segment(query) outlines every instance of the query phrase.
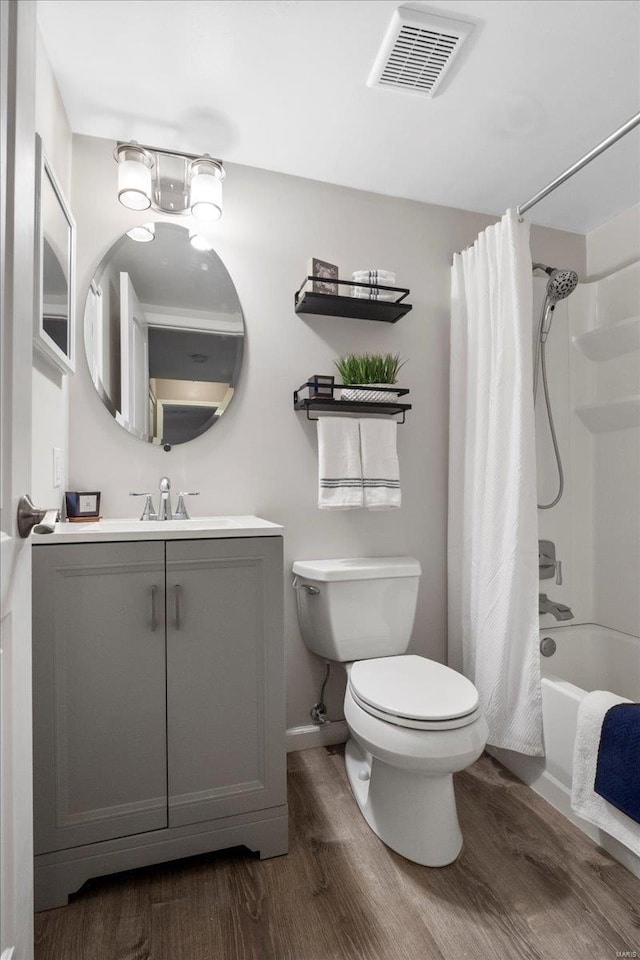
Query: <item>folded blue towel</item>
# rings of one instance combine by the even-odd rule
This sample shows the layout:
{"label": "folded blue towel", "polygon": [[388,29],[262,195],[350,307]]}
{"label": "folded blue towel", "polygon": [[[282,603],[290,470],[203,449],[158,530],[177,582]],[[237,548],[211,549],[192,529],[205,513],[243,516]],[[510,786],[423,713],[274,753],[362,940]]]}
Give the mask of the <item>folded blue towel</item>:
{"label": "folded blue towel", "polygon": [[632,704],[625,703],[612,706],[605,715],[600,739],[594,789],[600,796],[634,821],[640,823],[640,703]]}

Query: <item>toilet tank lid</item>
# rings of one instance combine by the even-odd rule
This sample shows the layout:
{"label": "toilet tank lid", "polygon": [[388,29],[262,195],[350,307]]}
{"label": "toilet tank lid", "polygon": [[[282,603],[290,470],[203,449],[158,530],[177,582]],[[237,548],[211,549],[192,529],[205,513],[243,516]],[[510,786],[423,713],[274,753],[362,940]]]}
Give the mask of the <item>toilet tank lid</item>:
{"label": "toilet tank lid", "polygon": [[295,561],[292,568],[294,574],[311,580],[324,581],[341,581],[371,579],[381,579],[407,577],[416,577],[421,575],[421,565],[416,559],[409,557],[380,557],[376,558],[347,558]]}

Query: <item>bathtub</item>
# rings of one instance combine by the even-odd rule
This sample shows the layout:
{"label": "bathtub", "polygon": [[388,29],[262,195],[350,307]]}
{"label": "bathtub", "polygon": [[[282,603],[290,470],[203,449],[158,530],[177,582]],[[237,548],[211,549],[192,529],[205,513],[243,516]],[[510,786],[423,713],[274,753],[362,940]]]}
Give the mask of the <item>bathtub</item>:
{"label": "bathtub", "polygon": [[618,841],[574,814],[570,806],[573,752],[579,704],[589,690],[607,690],[636,702],[640,700],[640,639],[594,624],[567,626],[541,630],[540,638],[549,637],[556,642],[556,652],[548,657],[541,657],[543,725],[546,757],[542,759],[528,757],[511,751],[490,747],[488,751],[632,872],[640,878],[640,859]]}

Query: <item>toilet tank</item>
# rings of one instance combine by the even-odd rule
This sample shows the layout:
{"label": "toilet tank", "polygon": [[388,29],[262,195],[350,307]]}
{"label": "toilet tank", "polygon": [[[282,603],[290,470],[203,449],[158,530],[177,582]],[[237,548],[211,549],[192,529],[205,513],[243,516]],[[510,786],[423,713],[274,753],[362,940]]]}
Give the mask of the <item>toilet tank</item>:
{"label": "toilet tank", "polygon": [[336,661],[361,660],[402,654],[407,650],[413,628],[421,569],[419,561],[409,557],[387,557],[296,561],[293,565],[299,623],[304,641],[313,652],[326,659]]}

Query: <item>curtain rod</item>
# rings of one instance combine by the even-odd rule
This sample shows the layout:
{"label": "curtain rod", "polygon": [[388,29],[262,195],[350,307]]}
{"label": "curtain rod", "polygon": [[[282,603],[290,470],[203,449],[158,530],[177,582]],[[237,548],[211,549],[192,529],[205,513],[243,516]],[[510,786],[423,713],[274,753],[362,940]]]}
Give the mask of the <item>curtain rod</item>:
{"label": "curtain rod", "polygon": [[620,139],[640,124],[640,113],[637,113],[624,124],[546,186],[523,204],[517,207],[517,214],[521,218],[524,213],[543,199]]}

